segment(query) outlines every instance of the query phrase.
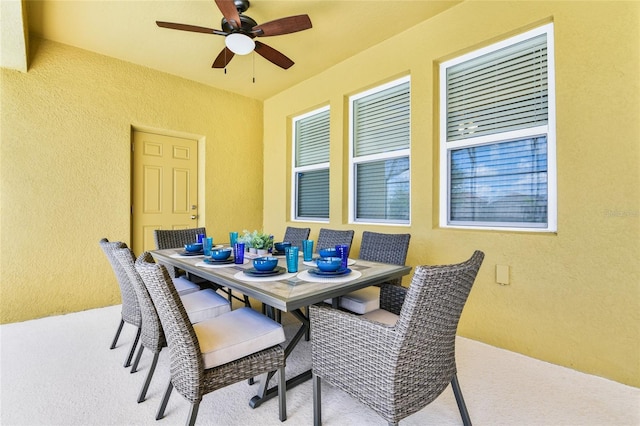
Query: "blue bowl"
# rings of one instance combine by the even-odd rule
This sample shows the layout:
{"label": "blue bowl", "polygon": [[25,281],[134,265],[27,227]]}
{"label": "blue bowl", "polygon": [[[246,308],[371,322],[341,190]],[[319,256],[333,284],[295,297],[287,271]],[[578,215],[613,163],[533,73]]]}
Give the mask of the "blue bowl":
{"label": "blue bowl", "polygon": [[270,271],[274,270],[278,262],[278,258],[274,257],[261,257],[253,259],[253,265],[256,270],[261,271]]}
{"label": "blue bowl", "polygon": [[323,249],[320,249],[319,252],[320,257],[328,258],[329,257],[339,257],[339,255],[336,249],[334,248],[327,248]]}
{"label": "blue bowl", "polygon": [[186,251],[189,252],[198,252],[203,250],[203,244],[201,243],[190,243],[192,244],[187,244],[184,246]]}
{"label": "blue bowl", "polygon": [[222,249],[217,249],[211,250],[211,257],[215,260],[225,260],[229,258],[231,254],[232,250],[229,248],[226,248]]}
{"label": "blue bowl", "polygon": [[342,259],[338,257],[321,257],[316,260],[316,263],[319,269],[324,272],[334,272],[338,270],[342,265]]}
{"label": "blue bowl", "polygon": [[285,252],[285,248],[287,247],[291,247],[292,244],[289,242],[277,242],[273,244],[275,248],[278,252]]}

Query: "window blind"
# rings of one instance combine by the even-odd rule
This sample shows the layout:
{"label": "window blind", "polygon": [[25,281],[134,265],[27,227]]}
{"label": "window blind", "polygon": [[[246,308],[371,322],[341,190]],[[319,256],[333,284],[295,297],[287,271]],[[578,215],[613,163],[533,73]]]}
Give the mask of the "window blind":
{"label": "window blind", "polygon": [[523,224],[542,227],[547,225],[548,185],[547,137],[537,137],[528,139],[456,149],[451,151],[451,172],[450,217],[453,224],[475,223],[510,224]]}
{"label": "window blind", "polygon": [[547,37],[545,33],[448,68],[446,73],[447,85],[446,89],[447,103],[447,141],[454,141],[466,138],[505,132],[547,124],[548,120]]}
{"label": "window blind", "polygon": [[305,172],[299,172],[297,175],[297,186],[298,190],[297,205],[297,216],[312,219],[321,219],[329,217],[329,169],[324,169]]}
{"label": "window blind", "polygon": [[323,108],[293,119],[294,144],[295,148],[293,166],[294,186],[293,215],[294,219],[325,220],[329,218],[329,177],[330,113],[329,108]]}
{"label": "window blind", "polygon": [[296,166],[299,167],[322,163],[329,162],[329,109],[296,121],[295,136],[297,145],[296,156]]}
{"label": "window blind", "polygon": [[353,101],[353,125],[354,157],[381,153],[408,148],[410,144],[410,86],[408,81],[398,85]]}
{"label": "window blind", "polygon": [[409,161],[408,156],[391,160],[369,162],[357,164],[356,169],[356,192],[357,196],[356,213],[356,218],[380,222],[388,221],[405,223],[409,221],[409,198],[410,194],[409,175]]}
{"label": "window blind", "polygon": [[409,78],[404,78],[356,96],[351,99],[353,186],[353,220],[362,222],[409,223],[410,217],[410,189],[409,154],[411,133],[410,82]]}
{"label": "window blind", "polygon": [[440,218],[442,226],[453,226],[500,229],[552,231],[557,230],[557,175],[555,157],[555,85],[553,53],[553,24],[549,24],[441,64],[442,121],[441,148],[441,193],[444,199],[440,206]]}

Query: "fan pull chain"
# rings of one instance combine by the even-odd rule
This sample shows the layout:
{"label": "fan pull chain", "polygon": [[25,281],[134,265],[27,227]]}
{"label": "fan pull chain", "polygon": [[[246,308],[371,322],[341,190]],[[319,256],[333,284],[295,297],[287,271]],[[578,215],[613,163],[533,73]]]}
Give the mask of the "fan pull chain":
{"label": "fan pull chain", "polygon": [[255,83],[255,49],[252,55],[253,67],[253,74],[252,79],[253,83]]}

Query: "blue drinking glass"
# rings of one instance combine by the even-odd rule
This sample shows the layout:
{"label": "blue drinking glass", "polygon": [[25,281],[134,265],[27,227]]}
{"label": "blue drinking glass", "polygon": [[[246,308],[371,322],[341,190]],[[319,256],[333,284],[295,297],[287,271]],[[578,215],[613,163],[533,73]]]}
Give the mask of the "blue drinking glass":
{"label": "blue drinking glass", "polygon": [[335,248],[342,260],[342,268],[346,268],[348,264],[349,246],[350,245],[346,245],[342,244],[344,245],[336,245]]}
{"label": "blue drinking glass", "polygon": [[245,244],[243,243],[235,243],[233,247],[234,253],[234,263],[237,264],[243,264],[244,262]]}
{"label": "blue drinking glass", "polygon": [[297,247],[289,247],[285,248],[285,254],[287,265],[287,272],[294,273],[298,271],[298,266],[299,258],[298,260],[299,248]]}

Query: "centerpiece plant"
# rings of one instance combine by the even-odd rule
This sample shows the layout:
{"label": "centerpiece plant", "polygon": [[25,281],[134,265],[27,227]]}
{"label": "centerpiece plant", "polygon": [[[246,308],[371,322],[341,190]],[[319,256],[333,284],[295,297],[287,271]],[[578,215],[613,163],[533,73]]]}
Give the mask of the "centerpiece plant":
{"label": "centerpiece plant", "polygon": [[254,230],[252,233],[247,230],[243,230],[243,235],[239,239],[240,242],[244,242],[247,247],[253,249],[260,250],[271,251],[273,244],[274,236],[260,231]]}

